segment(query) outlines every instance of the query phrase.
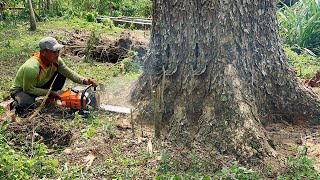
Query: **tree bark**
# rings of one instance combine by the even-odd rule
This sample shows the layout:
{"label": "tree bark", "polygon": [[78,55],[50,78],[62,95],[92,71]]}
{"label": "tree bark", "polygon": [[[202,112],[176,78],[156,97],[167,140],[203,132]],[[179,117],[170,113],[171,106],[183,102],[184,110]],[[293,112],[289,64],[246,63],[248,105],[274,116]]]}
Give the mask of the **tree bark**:
{"label": "tree bark", "polygon": [[5,2],[1,1],[0,2],[0,21],[3,21],[4,19],[3,10],[4,12],[5,6]]}
{"label": "tree bark", "polygon": [[46,0],[46,8],[47,12],[50,12],[50,10],[52,2],[51,0]]}
{"label": "tree bark", "polygon": [[154,99],[151,92],[160,87],[162,96],[156,101],[161,103],[161,110],[153,113],[161,114],[163,124],[168,124],[169,136],[191,147],[193,142],[198,141],[206,146],[210,143],[219,153],[233,155],[242,162],[252,162],[273,154],[274,152],[264,131],[262,121],[267,123],[268,119],[273,116],[290,120],[297,118],[314,122],[318,122],[320,118],[320,103],[318,97],[303,86],[290,69],[281,46],[276,24],[275,5],[272,0],[260,0],[248,1],[236,0],[232,1],[224,0],[217,1],[207,0],[174,0],[170,1],[158,0],[153,0],[153,18],[150,51],[145,60],[144,71],[138,82],[132,97],[133,101],[137,103],[138,118],[148,119],[152,120],[152,107]]}
{"label": "tree bark", "polygon": [[30,17],[30,29],[28,30],[33,31],[37,30],[36,29],[36,23],[35,14],[33,9],[32,0],[28,0],[29,13]]}

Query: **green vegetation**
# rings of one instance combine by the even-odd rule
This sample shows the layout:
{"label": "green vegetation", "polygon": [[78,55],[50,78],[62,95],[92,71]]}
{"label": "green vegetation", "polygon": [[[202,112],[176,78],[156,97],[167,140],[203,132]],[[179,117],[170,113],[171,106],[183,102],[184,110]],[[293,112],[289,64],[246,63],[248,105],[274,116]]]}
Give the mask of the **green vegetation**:
{"label": "green vegetation", "polygon": [[[45,21],[49,18],[56,17],[61,17],[65,19],[75,18],[85,19],[89,22],[95,22],[97,15],[120,16],[151,17],[151,12],[152,0],[112,0],[108,1],[94,0],[54,0],[51,4],[47,4],[48,1],[44,1],[40,3],[34,3],[33,5],[38,21]],[[28,9],[23,9],[16,14],[15,10],[5,9],[4,14],[5,20],[16,23],[17,20],[28,20]],[[25,3],[25,1],[19,0],[8,0],[6,2],[8,7],[28,7]]]}
{"label": "green vegetation", "polygon": [[320,66],[320,57],[317,57],[311,56],[307,54],[298,54],[292,50],[288,47],[287,47],[284,49],[288,59],[289,64],[293,67],[294,67],[297,73],[297,76],[302,77],[300,78],[308,79],[312,77],[319,68]]}
{"label": "green vegetation", "polygon": [[53,176],[58,173],[58,161],[51,158],[46,155],[47,151],[47,147],[43,144],[36,144],[35,146],[34,153],[30,158],[20,153],[15,151],[8,143],[6,139],[6,130],[7,122],[5,121],[2,125],[0,129],[0,159],[1,163],[0,168],[0,179],[22,179],[45,178],[49,178]]}
{"label": "green vegetation", "polygon": [[320,65],[320,4],[318,0],[301,0],[290,7],[285,5],[280,9],[278,11],[279,31],[280,35],[283,40],[285,44],[285,52],[287,56],[289,64],[294,68],[297,73],[297,76],[306,79],[310,78],[314,76]]}
{"label": "green vegetation", "polygon": [[291,7],[285,6],[278,11],[278,18],[280,26],[280,34],[285,44],[287,44],[295,51],[299,53],[306,52],[312,55],[320,55],[320,4],[318,0],[301,0]]}
{"label": "green vegetation", "polygon": [[315,169],[312,162],[307,156],[307,147],[299,148],[294,147],[293,150],[295,154],[293,155],[289,155],[286,160],[286,167],[285,172],[284,174],[279,176],[278,178],[279,180],[298,179],[305,179],[303,178],[312,179],[320,179],[320,175]]}

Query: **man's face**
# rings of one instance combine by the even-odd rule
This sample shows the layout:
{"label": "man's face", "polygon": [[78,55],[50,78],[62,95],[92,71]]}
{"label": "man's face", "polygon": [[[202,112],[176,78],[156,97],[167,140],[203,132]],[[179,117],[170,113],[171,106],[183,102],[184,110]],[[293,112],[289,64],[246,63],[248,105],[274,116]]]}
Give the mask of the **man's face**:
{"label": "man's face", "polygon": [[57,62],[58,60],[59,55],[59,51],[46,50],[42,50],[44,51],[42,52],[44,57],[51,63]]}

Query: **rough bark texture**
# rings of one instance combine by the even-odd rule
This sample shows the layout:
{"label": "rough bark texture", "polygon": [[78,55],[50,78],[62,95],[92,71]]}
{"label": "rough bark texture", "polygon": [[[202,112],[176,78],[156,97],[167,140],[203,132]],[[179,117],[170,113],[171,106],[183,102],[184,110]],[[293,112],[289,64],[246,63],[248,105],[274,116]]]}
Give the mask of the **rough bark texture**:
{"label": "rough bark texture", "polygon": [[[140,118],[153,118],[161,115],[162,122],[169,124],[170,138],[182,141],[187,145],[191,146],[194,141],[204,142],[205,147],[210,143],[221,153],[234,155],[243,162],[251,162],[269,155],[273,153],[266,136],[261,121],[266,120],[271,116],[280,116],[287,119],[301,118],[311,120],[315,122],[320,119],[319,107],[319,101],[316,96],[303,87],[288,66],[280,42],[278,34],[275,13],[275,3],[271,0],[255,0],[251,1],[241,0],[222,0],[218,1],[208,0],[153,0],[153,22],[150,52],[145,61],[145,68],[132,97],[138,104]],[[149,110],[158,115],[147,117]],[[157,107],[152,109],[147,107]]]}
{"label": "rough bark texture", "polygon": [[28,0],[29,13],[30,17],[30,31],[35,31],[36,29],[36,22],[35,15],[32,4],[32,0]]}
{"label": "rough bark texture", "polygon": [[47,0],[46,3],[46,9],[49,13],[51,7],[52,1],[51,0]]}

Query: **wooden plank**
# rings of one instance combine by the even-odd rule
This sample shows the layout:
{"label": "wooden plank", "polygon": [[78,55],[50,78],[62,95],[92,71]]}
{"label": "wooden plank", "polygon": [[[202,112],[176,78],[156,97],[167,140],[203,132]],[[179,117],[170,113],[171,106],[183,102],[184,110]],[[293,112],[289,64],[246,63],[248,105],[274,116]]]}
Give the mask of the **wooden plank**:
{"label": "wooden plank", "polygon": [[98,19],[96,20],[100,19],[99,20],[107,19],[108,18],[114,21],[115,22],[120,22],[129,23],[145,25],[151,25],[152,23],[152,19],[150,18],[133,17],[118,17],[104,16],[100,16],[96,18]]}

